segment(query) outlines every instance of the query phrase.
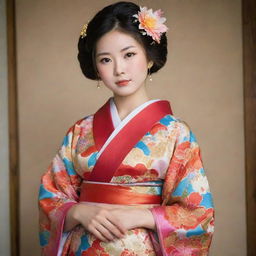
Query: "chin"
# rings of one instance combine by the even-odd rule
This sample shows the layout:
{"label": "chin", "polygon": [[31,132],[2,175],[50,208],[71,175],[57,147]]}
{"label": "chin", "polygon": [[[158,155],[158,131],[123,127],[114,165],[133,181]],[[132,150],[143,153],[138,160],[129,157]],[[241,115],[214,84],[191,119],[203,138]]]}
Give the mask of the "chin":
{"label": "chin", "polygon": [[130,93],[116,93],[113,95],[121,97],[127,97],[133,95],[133,93],[128,94]]}

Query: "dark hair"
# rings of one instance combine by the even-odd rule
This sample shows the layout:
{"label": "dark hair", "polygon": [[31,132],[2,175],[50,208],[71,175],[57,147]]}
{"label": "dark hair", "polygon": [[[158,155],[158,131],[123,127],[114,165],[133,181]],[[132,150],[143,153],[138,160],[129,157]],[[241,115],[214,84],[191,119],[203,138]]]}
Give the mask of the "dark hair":
{"label": "dark hair", "polygon": [[132,16],[140,11],[139,6],[131,2],[119,2],[114,4],[107,6],[97,13],[89,23],[87,28],[85,38],[80,36],[78,44],[78,58],[82,72],[88,79],[99,80],[97,73],[95,61],[95,52],[96,44],[101,37],[108,32],[114,29],[118,30],[131,35],[144,47],[148,60],[153,61],[153,65],[148,72],[152,74],[163,67],[166,62],[167,52],[167,40],[165,32],[161,35],[161,39],[159,45],[157,42],[153,42],[152,37],[142,34],[138,27],[138,22],[134,22],[135,18]]}

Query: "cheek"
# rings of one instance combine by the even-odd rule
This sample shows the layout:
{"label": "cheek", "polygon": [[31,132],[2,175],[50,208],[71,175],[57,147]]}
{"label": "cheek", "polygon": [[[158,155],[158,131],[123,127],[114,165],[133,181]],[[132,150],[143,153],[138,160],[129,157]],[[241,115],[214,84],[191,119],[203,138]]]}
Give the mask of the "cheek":
{"label": "cheek", "polygon": [[97,68],[99,75],[101,79],[105,79],[108,78],[108,77],[110,73],[107,67],[108,66],[97,66]]}
{"label": "cheek", "polygon": [[132,69],[138,72],[138,71],[143,73],[147,72],[147,63],[145,59],[141,58],[142,59],[137,59],[136,64],[135,62],[133,66],[132,64]]}

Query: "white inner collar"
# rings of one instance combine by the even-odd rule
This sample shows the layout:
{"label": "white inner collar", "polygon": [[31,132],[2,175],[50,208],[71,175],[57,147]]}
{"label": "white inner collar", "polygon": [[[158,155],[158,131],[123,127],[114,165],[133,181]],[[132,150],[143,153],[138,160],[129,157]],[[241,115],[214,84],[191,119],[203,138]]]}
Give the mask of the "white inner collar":
{"label": "white inner collar", "polygon": [[121,120],[118,113],[117,108],[114,102],[113,98],[111,98],[110,101],[110,106],[112,121],[115,129],[121,122]]}
{"label": "white inner collar", "polygon": [[139,112],[152,103],[156,102],[161,100],[159,99],[150,100],[142,104],[136,108],[130,113],[122,120],[121,120],[119,115],[118,112],[117,108],[114,101],[113,96],[110,100],[110,108],[112,121],[115,129],[122,123],[123,125],[121,126],[123,126],[129,122],[129,120],[138,114]]}

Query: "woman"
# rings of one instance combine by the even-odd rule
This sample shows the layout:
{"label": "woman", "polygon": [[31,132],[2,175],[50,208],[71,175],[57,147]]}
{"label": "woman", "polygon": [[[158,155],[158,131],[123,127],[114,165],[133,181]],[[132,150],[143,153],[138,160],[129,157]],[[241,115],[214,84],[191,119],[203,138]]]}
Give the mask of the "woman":
{"label": "woman", "polygon": [[152,73],[157,72],[166,62],[167,51],[166,26],[160,10],[153,12],[145,7],[140,9],[136,4],[128,2],[120,2],[104,8],[87,24],[83,27],[79,41],[79,52],[78,57],[82,71],[87,78],[100,81],[113,92],[113,96],[97,112],[78,121],[68,130],[61,147],[42,179],[39,196],[40,218],[40,241],[44,255],[207,255],[211,241],[213,230],[213,207],[211,194],[201,161],[199,148],[194,135],[186,124],[173,116],[169,102],[162,100],[149,100],[145,86]]}

